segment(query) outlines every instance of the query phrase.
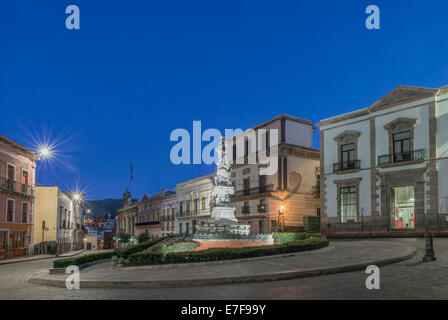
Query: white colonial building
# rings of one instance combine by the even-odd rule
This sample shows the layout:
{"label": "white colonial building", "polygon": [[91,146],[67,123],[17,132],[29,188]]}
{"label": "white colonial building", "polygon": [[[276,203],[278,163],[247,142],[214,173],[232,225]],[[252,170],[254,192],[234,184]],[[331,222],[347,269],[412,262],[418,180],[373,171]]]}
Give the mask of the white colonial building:
{"label": "white colonial building", "polygon": [[214,179],[215,173],[203,176],[181,183],[177,184],[176,189],[176,234],[195,234],[195,225],[208,222],[211,212],[209,205],[211,190],[214,184]]}
{"label": "white colonial building", "polygon": [[321,213],[321,230],[329,233],[336,232],[366,232],[447,230],[448,226],[447,217],[448,175],[448,88],[426,88],[399,86],[371,106],[360,110],[323,120],[318,125],[320,129]]}
{"label": "white colonial building", "polygon": [[[304,231],[304,217],[318,217],[320,204],[319,197],[319,150],[312,149],[312,142],[314,126],[311,121],[288,115],[282,114],[270,120],[254,127],[227,140],[230,149],[228,155],[229,161],[232,165],[232,181],[235,187],[235,194],[232,200],[236,207],[235,216],[241,222],[250,224],[250,233],[266,233],[274,231]],[[262,172],[272,166],[272,172]]]}

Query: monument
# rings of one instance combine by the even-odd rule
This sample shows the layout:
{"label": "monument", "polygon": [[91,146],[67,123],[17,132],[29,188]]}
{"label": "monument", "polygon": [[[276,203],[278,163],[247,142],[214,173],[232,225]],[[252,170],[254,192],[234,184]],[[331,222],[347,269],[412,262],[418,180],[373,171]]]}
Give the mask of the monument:
{"label": "monument", "polygon": [[196,226],[197,237],[200,237],[205,234],[220,234],[223,239],[226,235],[230,238],[234,238],[235,235],[248,235],[250,231],[250,225],[239,223],[235,216],[235,208],[230,198],[235,192],[231,179],[231,167],[228,161],[227,154],[227,143],[223,135],[221,138],[216,150],[218,156],[217,171],[214,181],[214,186],[212,189],[211,194],[210,207],[212,211],[209,221],[204,224]]}

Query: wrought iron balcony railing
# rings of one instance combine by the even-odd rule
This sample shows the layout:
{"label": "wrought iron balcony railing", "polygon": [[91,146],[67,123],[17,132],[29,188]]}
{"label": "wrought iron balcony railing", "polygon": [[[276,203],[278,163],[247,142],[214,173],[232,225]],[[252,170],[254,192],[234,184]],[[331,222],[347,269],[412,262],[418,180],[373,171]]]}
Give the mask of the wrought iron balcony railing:
{"label": "wrought iron balcony railing", "polygon": [[135,226],[142,226],[155,225],[159,225],[160,223],[160,221],[148,221],[150,222],[145,222],[135,223]]}
{"label": "wrought iron balcony railing", "polygon": [[25,184],[19,183],[11,179],[7,179],[6,177],[0,177],[0,188],[13,192],[22,194],[30,196],[34,196],[34,189],[32,186]]}
{"label": "wrought iron balcony railing", "polygon": [[238,197],[250,195],[261,194],[274,191],[273,190],[273,186],[271,185],[264,185],[258,187],[246,189],[238,190],[236,190],[234,195],[232,196],[234,197]]}
{"label": "wrought iron balcony railing", "polygon": [[351,160],[353,161],[349,161],[336,163],[333,164],[333,171],[334,173],[341,172],[345,171],[352,170],[360,169],[360,160]]}
{"label": "wrought iron balcony railing", "polygon": [[405,162],[414,161],[424,160],[425,156],[425,149],[418,149],[420,150],[416,150],[408,152],[383,155],[382,155],[378,157],[378,166],[382,166],[395,163],[401,163]]}
{"label": "wrought iron balcony railing", "polygon": [[260,213],[266,213],[266,206],[264,205],[258,204],[257,207],[257,212]]}
{"label": "wrought iron balcony railing", "polygon": [[187,217],[194,217],[209,216],[210,214],[210,210],[199,210],[197,211],[190,211],[178,212],[176,213],[176,217],[180,218]]}
{"label": "wrought iron balcony railing", "polygon": [[249,214],[250,212],[250,207],[248,206],[243,206],[241,212],[244,214]]}

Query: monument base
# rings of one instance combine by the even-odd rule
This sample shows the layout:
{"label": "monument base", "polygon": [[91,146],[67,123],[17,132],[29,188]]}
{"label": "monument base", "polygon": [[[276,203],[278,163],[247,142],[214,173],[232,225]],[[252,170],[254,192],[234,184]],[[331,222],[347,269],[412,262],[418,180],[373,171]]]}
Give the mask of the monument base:
{"label": "monument base", "polygon": [[212,221],[217,221],[224,220],[224,222],[229,221],[237,222],[237,220],[235,217],[235,208],[233,207],[213,207],[211,215]]}
{"label": "monument base", "polygon": [[250,225],[246,224],[242,224],[238,223],[238,221],[222,219],[217,220],[213,219],[206,223],[200,225],[196,225],[196,234],[224,234],[232,236],[233,235],[249,235],[250,231]]}

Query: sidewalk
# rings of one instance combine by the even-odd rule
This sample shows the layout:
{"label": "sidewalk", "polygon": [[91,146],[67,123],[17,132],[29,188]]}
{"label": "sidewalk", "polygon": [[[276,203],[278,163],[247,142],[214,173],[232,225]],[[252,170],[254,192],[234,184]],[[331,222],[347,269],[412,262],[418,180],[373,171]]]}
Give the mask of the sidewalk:
{"label": "sidewalk", "polygon": [[59,256],[53,255],[37,255],[29,257],[23,257],[12,259],[0,260],[0,265],[16,263],[32,261],[45,259],[56,258],[65,258],[74,256],[83,252],[87,250],[84,249],[83,250],[73,251],[68,252],[60,255]]}
{"label": "sidewalk", "polygon": [[[403,243],[383,241],[362,240],[360,241],[337,241],[331,242],[330,247],[318,250],[287,255],[265,257],[236,261],[227,261],[221,264],[199,263],[186,265],[166,266],[155,266],[113,270],[110,261],[88,267],[81,272],[80,288],[134,288],[198,286],[283,280],[362,270],[371,265],[381,266],[409,259],[416,253],[416,249]],[[66,275],[49,275],[47,271],[39,273],[28,281],[32,283],[52,286],[65,287]]]}

